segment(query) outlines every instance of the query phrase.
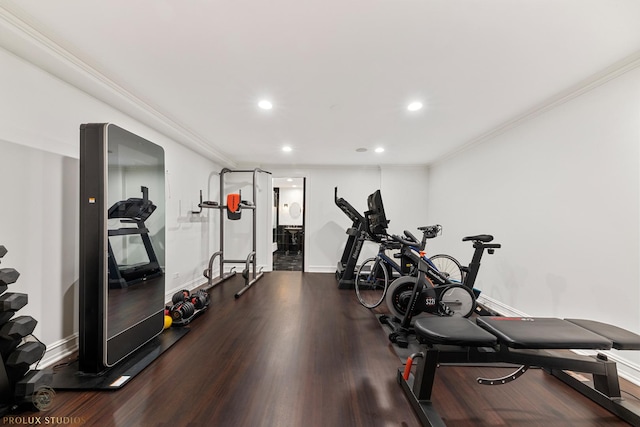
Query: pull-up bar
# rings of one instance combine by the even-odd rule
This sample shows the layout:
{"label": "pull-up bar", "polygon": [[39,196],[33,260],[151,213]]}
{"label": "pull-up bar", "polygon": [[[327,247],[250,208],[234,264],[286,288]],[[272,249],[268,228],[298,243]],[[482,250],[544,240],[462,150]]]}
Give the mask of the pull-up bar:
{"label": "pull-up bar", "polygon": [[[224,272],[224,263],[231,264],[245,263],[245,267],[242,273],[246,285],[234,296],[238,298],[263,276],[262,268],[257,272],[256,248],[257,232],[256,204],[257,196],[257,177],[258,173],[265,173],[270,175],[270,172],[258,168],[251,170],[232,170],[227,168],[223,168],[220,173],[220,198],[224,194],[225,174],[236,173],[253,173],[253,178],[252,182],[253,198],[251,202],[241,200],[240,192],[229,194],[227,198],[227,203],[223,205],[217,202],[202,200],[202,190],[200,193],[199,211],[192,211],[192,213],[197,214],[201,213],[203,208],[226,210],[228,219],[233,220],[240,219],[243,208],[252,211],[252,249],[246,259],[241,260],[224,258],[224,221],[222,217],[220,219],[220,246],[219,251],[215,252],[210,259],[208,269],[204,271],[204,275],[209,280],[206,289],[211,288],[234,275],[236,273],[234,265],[226,275]],[[214,282],[213,273],[213,266],[216,256],[219,260],[220,275]]]}

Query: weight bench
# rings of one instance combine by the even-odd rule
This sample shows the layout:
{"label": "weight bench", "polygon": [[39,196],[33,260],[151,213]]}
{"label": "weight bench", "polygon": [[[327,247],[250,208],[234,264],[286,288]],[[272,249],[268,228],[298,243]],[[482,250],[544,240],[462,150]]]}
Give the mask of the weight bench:
{"label": "weight bench", "polygon": [[[416,320],[415,331],[419,341],[426,346],[425,351],[410,356],[405,367],[398,370],[398,380],[424,426],[446,426],[432,404],[431,395],[438,364],[483,364],[504,363],[520,365],[512,374],[496,379],[478,378],[477,383],[484,385],[499,385],[514,381],[531,367],[539,367],[561,380],[616,415],[633,425],[640,425],[640,406],[636,407],[621,398],[618,375],[615,362],[608,360],[606,355],[599,353],[595,356],[584,356],[561,350],[608,350],[613,348],[620,350],[640,350],[640,336],[618,327],[595,321],[578,319],[491,317],[478,317],[474,320],[460,317],[429,317]],[[594,377],[592,386],[568,374],[564,370],[589,374]],[[418,357],[423,358],[412,375],[411,370],[413,360]]]}

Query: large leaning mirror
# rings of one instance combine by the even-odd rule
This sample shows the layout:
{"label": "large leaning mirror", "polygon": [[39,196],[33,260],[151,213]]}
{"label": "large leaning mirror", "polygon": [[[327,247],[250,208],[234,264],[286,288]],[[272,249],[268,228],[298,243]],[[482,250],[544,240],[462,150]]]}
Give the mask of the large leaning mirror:
{"label": "large leaning mirror", "polygon": [[165,214],[164,151],[160,146],[112,124],[88,124],[81,127],[81,263],[80,303],[81,307],[80,332],[81,349],[80,362],[82,370],[92,372],[114,365],[162,332],[164,321],[164,274]]}

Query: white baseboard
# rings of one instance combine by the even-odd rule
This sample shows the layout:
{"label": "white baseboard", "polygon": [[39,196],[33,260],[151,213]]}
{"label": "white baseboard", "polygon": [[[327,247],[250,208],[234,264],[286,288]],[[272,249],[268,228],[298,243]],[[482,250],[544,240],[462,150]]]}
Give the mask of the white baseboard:
{"label": "white baseboard", "polygon": [[203,276],[202,278],[198,278],[182,284],[181,285],[170,290],[165,294],[165,302],[169,302],[172,300],[172,296],[176,293],[182,290],[188,290],[190,291],[198,287],[207,282],[207,279]]}
{"label": "white baseboard", "polygon": [[532,317],[525,313],[515,309],[501,302],[482,294],[478,297],[477,302],[482,305],[498,314],[502,316],[509,317]]}
{"label": "white baseboard", "polygon": [[42,359],[38,364],[37,369],[43,369],[48,367],[69,356],[78,350],[78,333],[74,333],[73,335],[58,341],[47,346],[45,354]]}
{"label": "white baseboard", "polygon": [[[636,385],[640,386],[640,365],[622,357],[623,352],[614,350],[606,351],[597,351],[604,354],[613,361],[616,362],[619,376]],[[478,297],[478,302],[487,308],[502,316],[513,317],[534,317],[482,294]],[[596,353],[592,351],[573,350],[575,353],[583,355],[592,355]]]}
{"label": "white baseboard", "polygon": [[313,266],[311,265],[307,267],[307,272],[314,273],[335,273],[336,270],[336,266]]}

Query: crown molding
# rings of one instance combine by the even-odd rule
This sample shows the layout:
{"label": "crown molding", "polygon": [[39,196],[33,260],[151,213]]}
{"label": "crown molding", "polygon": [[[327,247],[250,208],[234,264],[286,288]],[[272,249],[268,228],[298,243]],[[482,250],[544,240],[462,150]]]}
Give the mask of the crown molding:
{"label": "crown molding", "polygon": [[120,85],[83,60],[39,29],[38,24],[10,1],[4,1],[0,6],[0,46],[19,57],[83,92],[101,101],[182,145],[225,167],[236,167],[236,162],[227,155],[217,149],[201,135],[161,111],[126,88]]}
{"label": "crown molding", "polygon": [[593,75],[548,99],[521,114],[514,117],[489,131],[482,134],[464,144],[457,149],[447,153],[429,164],[429,166],[435,166],[485,142],[486,142],[539,116],[559,106],[595,89],[616,78],[630,71],[640,67],[640,52],[636,52],[615,63],[600,72]]}

